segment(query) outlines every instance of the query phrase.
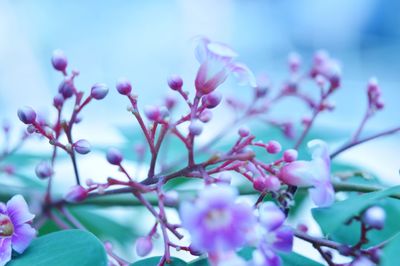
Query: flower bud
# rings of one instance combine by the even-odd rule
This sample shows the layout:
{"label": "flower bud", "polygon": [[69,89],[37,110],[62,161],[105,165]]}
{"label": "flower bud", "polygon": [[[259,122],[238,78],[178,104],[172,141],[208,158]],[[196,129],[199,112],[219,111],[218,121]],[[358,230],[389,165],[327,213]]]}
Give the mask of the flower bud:
{"label": "flower bud", "polygon": [[212,119],[213,115],[211,111],[207,109],[206,109],[204,110],[203,110],[199,116],[199,120],[204,123],[206,123],[210,121]]}
{"label": "flower bud", "polygon": [[203,126],[201,122],[197,120],[193,120],[193,122],[192,120],[189,126],[189,130],[190,134],[195,135],[193,136],[197,136],[201,134],[203,129]]}
{"label": "flower bud", "polygon": [[173,90],[181,90],[183,85],[183,81],[181,77],[177,75],[173,75],[168,78],[168,86]]}
{"label": "flower bud", "polygon": [[64,197],[64,198],[67,202],[74,203],[80,202],[84,200],[88,197],[88,191],[81,186],[79,185],[74,185],[76,186],[72,186]]}
{"label": "flower bud", "polygon": [[35,171],[36,174],[39,178],[44,179],[45,179],[53,175],[54,172],[52,166],[46,161],[42,161],[36,166]]}
{"label": "flower bud", "polygon": [[36,113],[32,108],[28,106],[21,107],[23,108],[18,109],[18,113],[17,113],[20,120],[25,124],[31,124],[35,122],[36,117]]}
{"label": "flower bud", "polygon": [[170,110],[175,107],[177,103],[177,99],[173,96],[169,95],[165,97],[165,105],[168,110]]}
{"label": "flower bud", "polygon": [[301,63],[301,59],[300,55],[294,52],[292,53],[290,53],[288,59],[289,69],[293,72],[297,72],[299,69]]}
{"label": "flower bud", "polygon": [[129,95],[131,93],[132,89],[132,88],[131,84],[129,80],[125,78],[121,78],[117,81],[116,86],[116,88],[119,93],[123,95]]}
{"label": "flower bud", "polygon": [[159,121],[161,119],[161,115],[160,108],[157,106],[149,106],[149,105],[144,107],[144,112],[147,118],[152,121]]}
{"label": "flower bud", "polygon": [[253,180],[253,188],[258,191],[261,192],[265,191],[267,187],[266,180],[264,177],[259,176],[257,177]]}
{"label": "flower bud", "polygon": [[266,149],[268,153],[275,154],[280,152],[281,150],[281,144],[279,142],[272,140],[268,142]]}
{"label": "flower bud", "polygon": [[385,211],[382,207],[378,206],[372,206],[365,211],[362,216],[362,220],[366,225],[378,230],[381,230],[383,227],[386,219],[386,215]]}
{"label": "flower bud", "polygon": [[115,148],[110,148],[107,152],[106,156],[107,160],[110,164],[117,165],[119,165],[123,159],[123,156],[119,150]]}
{"label": "flower bud", "polygon": [[91,89],[91,95],[94,99],[99,100],[105,98],[108,93],[109,89],[108,88],[105,84],[101,83],[95,83]]}
{"label": "flower bud", "polygon": [[222,94],[218,92],[215,91],[211,93],[206,95],[202,98],[202,101],[205,106],[210,109],[214,108],[219,105],[222,99]]}
{"label": "flower bud", "polygon": [[136,240],[136,252],[138,256],[142,257],[146,256],[151,252],[153,248],[153,244],[151,238],[147,236],[145,237],[141,237]]}
{"label": "flower bud", "polygon": [[238,132],[239,134],[242,138],[247,137],[250,133],[249,128],[242,126],[244,127],[239,128]]}
{"label": "flower bud", "polygon": [[280,189],[281,185],[280,181],[279,180],[276,176],[269,176],[266,180],[265,185],[265,189],[267,189],[269,191],[278,191]]}
{"label": "flower bud", "polygon": [[57,108],[61,108],[61,106],[62,106],[64,102],[64,98],[62,94],[60,93],[58,93],[58,94],[54,96],[53,101],[53,105]]}
{"label": "flower bud", "polygon": [[85,154],[89,153],[91,149],[91,145],[90,144],[87,140],[82,139],[74,143],[73,147],[77,153],[81,154]]}
{"label": "flower bud", "polygon": [[62,50],[58,49],[54,51],[53,50],[53,54],[51,60],[53,67],[57,70],[63,72],[65,72],[66,68],[68,63],[67,58]]}
{"label": "flower bud", "polygon": [[67,80],[64,80],[64,81],[60,83],[58,90],[61,95],[66,99],[70,98],[74,94],[75,90],[73,85],[71,81]]}
{"label": "flower bud", "polygon": [[283,160],[288,163],[292,162],[296,160],[297,160],[298,154],[297,150],[291,149],[289,149],[285,151],[283,155]]}

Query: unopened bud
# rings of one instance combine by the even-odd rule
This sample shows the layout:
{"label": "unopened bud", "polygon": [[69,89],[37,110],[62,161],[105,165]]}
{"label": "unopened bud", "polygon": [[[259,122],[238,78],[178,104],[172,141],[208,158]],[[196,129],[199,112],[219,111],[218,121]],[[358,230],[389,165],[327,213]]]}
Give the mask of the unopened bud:
{"label": "unopened bud", "polygon": [[253,180],[253,188],[258,191],[261,192],[265,191],[267,187],[266,180],[264,177],[259,176],[257,177]]}
{"label": "unopened bud", "polygon": [[153,244],[151,238],[147,236],[145,237],[141,237],[136,240],[136,252],[138,256],[142,257],[146,256],[151,252],[153,248]]}
{"label": "unopened bud", "polygon": [[94,99],[99,100],[105,98],[108,93],[109,89],[108,88],[105,84],[101,83],[97,83],[93,85],[91,89],[91,95]]}
{"label": "unopened bud", "polygon": [[52,167],[49,162],[45,161],[42,161],[36,166],[35,171],[36,174],[39,178],[44,179],[45,179],[53,175],[54,172]]}
{"label": "unopened bud", "polygon": [[64,98],[62,94],[60,93],[58,93],[58,94],[54,96],[53,100],[53,104],[56,108],[60,108],[63,104],[64,102]]}
{"label": "unopened bud", "polygon": [[54,51],[53,50],[53,54],[51,60],[53,67],[57,70],[63,72],[65,72],[66,68],[68,63],[67,58],[62,50],[58,49]]}
{"label": "unopened bud", "polygon": [[275,154],[280,152],[282,148],[281,149],[281,144],[279,142],[272,140],[268,142],[266,149],[268,153]]}
{"label": "unopened bud", "polygon": [[91,148],[91,147],[90,143],[86,140],[83,139],[78,141],[73,144],[73,147],[76,152],[80,154],[86,154],[90,152]]}
{"label": "unopened bud", "polygon": [[80,202],[86,199],[88,195],[88,191],[81,186],[79,185],[74,185],[76,186],[72,186],[64,197],[64,199],[68,202],[75,203]]}
{"label": "unopened bud", "polygon": [[19,108],[17,113],[19,118],[23,123],[27,124],[31,124],[35,122],[36,118],[36,113],[32,108],[28,106],[23,106],[25,107]]}
{"label": "unopened bud", "polygon": [[238,132],[239,134],[242,138],[247,137],[250,133],[249,128],[242,126],[244,127],[239,128]]}
{"label": "unopened bud", "polygon": [[114,148],[110,148],[107,152],[106,156],[107,160],[110,164],[117,165],[119,165],[123,159],[123,155],[122,154],[118,149]]}
{"label": "unopened bud", "polygon": [[211,93],[206,95],[202,98],[202,101],[205,106],[210,109],[214,108],[219,105],[222,99],[222,94],[219,92],[215,91]]}
{"label": "unopened bud", "polygon": [[74,94],[75,90],[73,85],[71,81],[69,80],[64,80],[64,81],[60,83],[58,90],[61,95],[66,99],[70,98]]}
{"label": "unopened bud", "polygon": [[125,78],[121,78],[117,81],[116,86],[116,88],[119,93],[123,95],[129,95],[131,93],[132,89],[132,88],[131,84],[129,80]]}
{"label": "unopened bud", "polygon": [[208,122],[212,119],[213,115],[211,111],[207,109],[203,110],[199,116],[199,120],[203,122],[203,123],[207,123]]}
{"label": "unopened bud", "polygon": [[297,72],[299,69],[301,61],[301,58],[299,54],[294,52],[292,52],[291,54],[290,52],[288,59],[289,69],[293,72]]}
{"label": "unopened bud", "polygon": [[297,150],[291,149],[289,149],[285,151],[283,155],[283,160],[288,163],[292,162],[296,160],[297,160],[298,156],[298,154]]}
{"label": "unopened bud", "polygon": [[203,127],[202,123],[198,120],[195,120],[191,121],[191,122],[189,126],[189,130],[190,134],[195,135],[193,136],[197,136],[201,134],[203,129]]}
{"label": "unopened bud", "polygon": [[382,207],[378,206],[372,206],[365,211],[362,216],[362,221],[367,225],[378,230],[382,229],[384,225],[386,218],[386,213],[384,209]]}
{"label": "unopened bud", "polygon": [[168,78],[168,83],[169,87],[173,90],[181,90],[183,85],[183,81],[181,77],[177,75],[173,75]]}

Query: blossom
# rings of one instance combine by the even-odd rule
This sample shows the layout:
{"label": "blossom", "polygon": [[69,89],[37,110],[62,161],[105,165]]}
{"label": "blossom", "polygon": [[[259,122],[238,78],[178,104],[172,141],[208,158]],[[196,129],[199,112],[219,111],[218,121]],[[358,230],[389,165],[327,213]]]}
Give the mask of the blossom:
{"label": "blossom", "polygon": [[200,95],[207,94],[213,91],[224,82],[230,73],[233,73],[238,78],[241,85],[245,85],[248,84],[253,87],[256,87],[256,83],[255,78],[249,68],[243,64],[234,62],[234,58],[237,57],[237,53],[225,44],[217,42],[213,42],[206,38],[200,38],[195,53],[196,57],[200,64],[195,81],[195,86],[197,91]]}
{"label": "blossom", "polygon": [[253,233],[252,242],[257,248],[253,253],[252,265],[257,266],[277,266],[281,265],[281,260],[277,253],[278,252],[289,252],[292,250],[293,242],[293,229],[283,224],[286,218],[284,213],[272,202],[264,202],[259,208],[258,223]]}
{"label": "blossom", "polygon": [[194,249],[212,254],[222,254],[244,246],[247,240],[247,233],[253,228],[255,221],[252,208],[249,204],[235,202],[239,191],[232,187],[227,185],[222,185],[218,186],[210,186],[201,191],[196,201],[192,202],[185,202],[181,204],[180,211],[180,215],[182,222],[182,226],[189,231],[191,238],[192,245]]}
{"label": "blossom", "polygon": [[287,164],[280,169],[279,177],[284,183],[295,186],[302,187],[312,187],[309,191],[312,199],[316,205],[324,207],[331,205],[334,201],[334,190],[331,182],[330,171],[330,158],[326,143],[321,140],[313,140],[308,143],[308,147],[312,154],[312,161],[307,161],[299,160]]}
{"label": "blossom", "polygon": [[34,218],[34,215],[30,213],[27,204],[21,195],[16,195],[6,203],[8,204],[0,203],[0,266],[4,266],[7,262],[11,260],[11,255],[12,249],[21,254],[27,248],[34,237],[35,237],[36,233],[35,229],[28,223]]}

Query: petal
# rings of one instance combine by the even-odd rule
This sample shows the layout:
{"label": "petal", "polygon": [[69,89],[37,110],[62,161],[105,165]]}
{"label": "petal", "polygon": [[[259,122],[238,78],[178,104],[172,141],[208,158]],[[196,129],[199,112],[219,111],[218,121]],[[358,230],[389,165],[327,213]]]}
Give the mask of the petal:
{"label": "petal", "polygon": [[12,248],[17,252],[21,254],[29,245],[33,239],[36,235],[36,230],[29,225],[30,224],[23,224],[15,229],[15,231],[12,237]]}
{"label": "petal", "polygon": [[237,78],[239,85],[248,85],[252,87],[257,87],[257,84],[256,79],[254,75],[250,69],[245,65],[240,63],[233,63],[235,64],[231,64],[231,70],[235,77]]}
{"label": "petal", "polygon": [[7,203],[7,212],[15,227],[16,226],[17,226],[32,220],[35,216],[34,215],[30,213],[27,203],[21,195],[16,195],[10,199]]}
{"label": "petal", "polygon": [[329,167],[330,163],[330,158],[327,144],[323,141],[318,139],[314,139],[314,140],[309,141],[307,145],[309,150],[310,151],[312,155],[312,159],[322,159]]}
{"label": "petal", "polygon": [[283,226],[278,229],[274,232],[275,234],[275,240],[273,244],[272,242],[272,247],[276,250],[287,252],[291,251],[293,247],[293,231],[290,227],[286,226]]}
{"label": "petal", "polygon": [[12,252],[11,245],[11,238],[0,238],[0,266],[4,266],[7,262],[11,260],[11,250]]}
{"label": "petal", "polygon": [[207,45],[210,41],[207,38],[203,37],[199,37],[195,38],[195,40],[197,43],[197,45],[195,49],[195,56],[199,63],[203,63],[206,61],[208,52],[207,49]]}
{"label": "petal", "polygon": [[0,213],[2,214],[6,214],[7,212],[7,208],[5,204],[1,202],[0,203]]}
{"label": "petal", "polygon": [[302,187],[307,187],[313,185],[315,182],[315,166],[313,162],[305,161],[296,161],[291,163],[287,164],[280,169],[279,177],[281,181],[287,184]]}
{"label": "petal", "polygon": [[334,203],[335,197],[335,192],[331,183],[329,182],[323,182],[325,183],[318,184],[313,188],[309,189],[310,195],[313,201],[317,206],[321,207],[325,207],[329,206]]}
{"label": "petal", "polygon": [[263,203],[259,210],[260,216],[259,215],[260,223],[269,231],[270,231],[274,230],[282,225],[285,220],[285,215],[278,206],[272,202],[267,202]]}
{"label": "petal", "polygon": [[207,48],[209,52],[216,56],[230,60],[231,59],[238,56],[238,54],[231,48],[227,45],[222,43],[216,42],[210,42],[207,44]]}

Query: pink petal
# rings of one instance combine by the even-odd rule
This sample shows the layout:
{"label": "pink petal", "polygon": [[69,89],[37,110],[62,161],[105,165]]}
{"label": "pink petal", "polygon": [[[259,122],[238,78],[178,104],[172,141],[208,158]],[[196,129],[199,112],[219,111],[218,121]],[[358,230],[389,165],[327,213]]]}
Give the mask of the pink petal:
{"label": "pink petal", "polygon": [[236,63],[231,65],[232,69],[232,72],[237,79],[239,83],[239,85],[248,85],[252,87],[257,87],[257,84],[256,79],[254,75],[250,69],[245,65],[240,63]]}
{"label": "pink petal", "polygon": [[280,170],[279,176],[280,180],[286,184],[302,187],[307,187],[313,185],[315,177],[314,169],[315,171],[314,163],[309,161],[296,161],[283,166]]}
{"label": "pink petal", "polygon": [[5,264],[11,260],[11,250],[12,252],[11,245],[11,238],[0,238],[0,266],[4,266]]}
{"label": "pink petal", "polygon": [[16,195],[10,199],[7,203],[7,211],[8,215],[15,226],[17,226],[32,220],[34,217],[34,215],[30,213],[27,203],[21,195]]}
{"label": "pink petal", "polygon": [[238,54],[231,48],[227,45],[222,43],[216,42],[209,42],[207,45],[207,47],[208,51],[214,55],[224,58],[229,59],[231,59],[238,56]]}
{"label": "pink petal", "polygon": [[16,230],[15,231],[12,237],[12,247],[16,252],[21,253],[27,248],[33,239],[36,235],[36,232],[34,228],[33,228],[28,224],[24,224],[14,229]]}
{"label": "pink petal", "polygon": [[205,62],[207,58],[208,52],[207,46],[210,41],[207,38],[203,37],[199,37],[194,40],[197,42],[197,45],[195,49],[195,56],[199,63],[201,64]]}

